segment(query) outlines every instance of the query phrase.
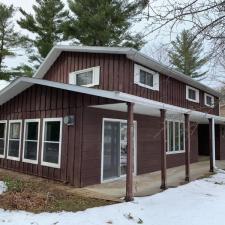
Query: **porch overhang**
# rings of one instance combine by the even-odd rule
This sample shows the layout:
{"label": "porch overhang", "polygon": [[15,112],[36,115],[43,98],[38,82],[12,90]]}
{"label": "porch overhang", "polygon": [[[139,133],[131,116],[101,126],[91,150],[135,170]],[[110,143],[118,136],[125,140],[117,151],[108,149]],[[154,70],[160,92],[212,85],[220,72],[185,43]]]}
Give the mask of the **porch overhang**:
{"label": "porch overhang", "polygon": [[172,105],[159,102],[152,100],[146,99],[141,97],[130,95],[125,93],[117,92],[118,97],[119,99],[124,101],[125,102],[109,104],[95,105],[94,105],[90,107],[109,110],[124,112],[127,112],[127,107],[126,102],[131,102],[135,103],[134,108],[134,113],[137,114],[152,116],[156,117],[160,117],[160,109],[162,109],[166,110],[166,112],[167,118],[176,119],[182,119],[185,113],[190,115],[190,121],[195,122],[201,124],[208,124],[210,118],[214,118],[215,122],[215,124],[224,124],[225,126],[225,117],[223,117],[207,113],[197,111]]}

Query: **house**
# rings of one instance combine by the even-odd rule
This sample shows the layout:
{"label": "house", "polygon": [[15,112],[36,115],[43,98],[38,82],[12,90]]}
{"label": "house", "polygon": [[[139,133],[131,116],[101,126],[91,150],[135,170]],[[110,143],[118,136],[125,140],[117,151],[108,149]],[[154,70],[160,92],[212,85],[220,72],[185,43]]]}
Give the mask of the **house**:
{"label": "house", "polygon": [[162,188],[166,188],[166,168],[182,165],[186,166],[186,180],[189,181],[189,164],[199,160],[199,156],[204,155],[210,156],[210,170],[213,171],[215,158],[219,160],[225,159],[225,146],[224,127],[225,118],[219,116],[219,94],[214,90],[198,82],[183,74],[173,70],[130,48],[71,46],[55,46],[32,78],[18,78],[0,92],[0,167],[47,178],[62,181],[78,187],[83,187],[88,185],[111,181],[127,175],[127,199],[132,199],[132,176],[162,170]]}

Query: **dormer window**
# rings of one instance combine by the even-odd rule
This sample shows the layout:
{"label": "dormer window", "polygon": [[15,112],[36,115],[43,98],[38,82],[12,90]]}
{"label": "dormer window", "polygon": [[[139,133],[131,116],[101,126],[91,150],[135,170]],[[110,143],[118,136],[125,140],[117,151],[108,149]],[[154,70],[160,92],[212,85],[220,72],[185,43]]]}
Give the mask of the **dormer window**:
{"label": "dormer window", "polygon": [[139,65],[135,64],[134,67],[134,83],[139,85],[140,86],[150,89],[159,91],[159,74],[153,71]]}
{"label": "dormer window", "polygon": [[214,107],[214,97],[206,93],[204,95],[204,104],[209,107]]}
{"label": "dormer window", "polygon": [[199,90],[195,89],[195,88],[188,86],[186,86],[186,99],[193,102],[199,103]]}
{"label": "dormer window", "polygon": [[88,68],[83,70],[75,71],[69,74],[69,82],[70,84],[74,84],[80,86],[90,87],[94,86],[99,85],[100,69],[100,67],[98,66],[96,67]]}

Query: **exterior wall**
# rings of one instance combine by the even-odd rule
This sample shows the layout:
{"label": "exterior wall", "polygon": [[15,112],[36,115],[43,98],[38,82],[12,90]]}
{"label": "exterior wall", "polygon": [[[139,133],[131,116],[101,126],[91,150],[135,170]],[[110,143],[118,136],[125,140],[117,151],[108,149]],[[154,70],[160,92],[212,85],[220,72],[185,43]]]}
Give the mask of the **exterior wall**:
{"label": "exterior wall", "polygon": [[[100,84],[97,88],[107,90],[117,90],[123,92],[166,103],[182,107],[204,112],[215,114],[219,115],[219,104],[213,109],[204,105],[204,92],[200,90],[200,103],[196,103],[192,102],[186,100],[186,84],[162,74],[160,76],[160,91],[154,91],[134,84],[134,61],[127,59],[125,55],[98,54],[90,53],[75,53],[63,52],[58,58],[47,73],[44,78],[45,79],[59,82],[68,83],[69,73],[74,71],[88,68],[96,66],[100,66],[101,70],[100,75]],[[219,99],[215,99],[216,104]]]}
{"label": "exterior wall", "polygon": [[[70,126],[62,125],[62,153],[61,168],[59,169],[43,166],[42,167],[40,162],[41,158],[41,143],[40,145],[39,154],[39,161],[37,165],[22,162],[22,152],[23,146],[21,146],[21,156],[19,162],[6,159],[0,159],[0,167],[25,173],[62,181],[67,182],[76,186],[80,186],[80,165],[81,149],[82,143],[81,143],[83,100],[84,95],[77,94],[72,92],[64,91],[58,89],[50,88],[43,86],[33,86],[20,94],[0,107],[0,119],[3,120],[26,119],[56,117],[63,117],[69,115],[75,115],[76,119],[76,126]],[[41,119],[41,133],[42,134],[43,121]],[[40,144],[42,139],[42,135],[40,135]],[[22,130],[22,138],[24,130]]]}
{"label": "exterior wall", "polygon": [[[84,186],[93,184],[100,183],[101,179],[101,164],[102,142],[102,124],[103,118],[107,118],[126,119],[126,113],[118,112],[114,112],[106,110],[102,110],[90,108],[85,108],[83,116],[84,121],[83,132],[82,160],[81,179],[81,186]],[[160,170],[160,118],[141,115],[135,115],[133,119],[137,121],[137,175],[155,171]],[[198,143],[197,128],[196,124],[191,124],[191,162],[198,162]],[[171,154],[167,155],[168,168],[183,165],[185,162],[185,153],[180,153],[178,154]]]}
{"label": "exterior wall", "polygon": [[[59,169],[43,166],[41,166],[41,143],[39,151],[39,161],[37,165],[22,162],[22,145],[21,148],[21,156],[20,161],[15,161],[4,158],[0,160],[0,167],[47,178],[62,181],[78,187],[93,184],[100,183],[101,172],[102,130],[102,121],[104,117],[109,118],[126,119],[126,113],[96,109],[88,107],[90,104],[111,103],[115,102],[106,99],[85,95],[78,94],[71,92],[36,85],[28,89],[0,107],[0,120],[28,119],[41,118],[41,132],[43,124],[42,118],[50,117],[63,117],[69,115],[75,115],[75,126],[68,126],[63,123],[62,132],[62,149],[61,168]],[[159,118],[140,115],[134,115],[137,122],[137,174],[142,174],[160,169],[160,145]],[[168,163],[168,167],[178,166],[184,164],[184,154],[174,154],[167,157]],[[197,145],[197,139],[194,131],[191,138],[191,162],[197,161],[196,153]],[[22,138],[24,131],[22,129]],[[42,136],[40,134],[40,143]]]}

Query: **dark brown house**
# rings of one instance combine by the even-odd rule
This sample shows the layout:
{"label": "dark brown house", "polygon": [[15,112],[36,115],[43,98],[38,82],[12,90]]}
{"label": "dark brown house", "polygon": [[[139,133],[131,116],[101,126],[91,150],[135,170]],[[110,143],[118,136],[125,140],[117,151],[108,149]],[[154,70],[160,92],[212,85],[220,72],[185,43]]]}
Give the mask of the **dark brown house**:
{"label": "dark brown house", "polygon": [[189,180],[189,162],[197,162],[200,155],[211,155],[211,170],[213,170],[214,159],[225,159],[225,147],[224,126],[225,118],[219,117],[219,94],[214,90],[180,73],[158,63],[147,56],[129,48],[81,47],[58,46],[53,48],[33,78],[20,78],[14,81],[0,93],[0,167],[48,178],[63,181],[78,187],[104,182],[117,179],[127,174],[128,186],[128,192],[132,181],[132,166],[135,175],[162,170],[162,187],[166,186],[166,168],[186,164],[186,180]]}

